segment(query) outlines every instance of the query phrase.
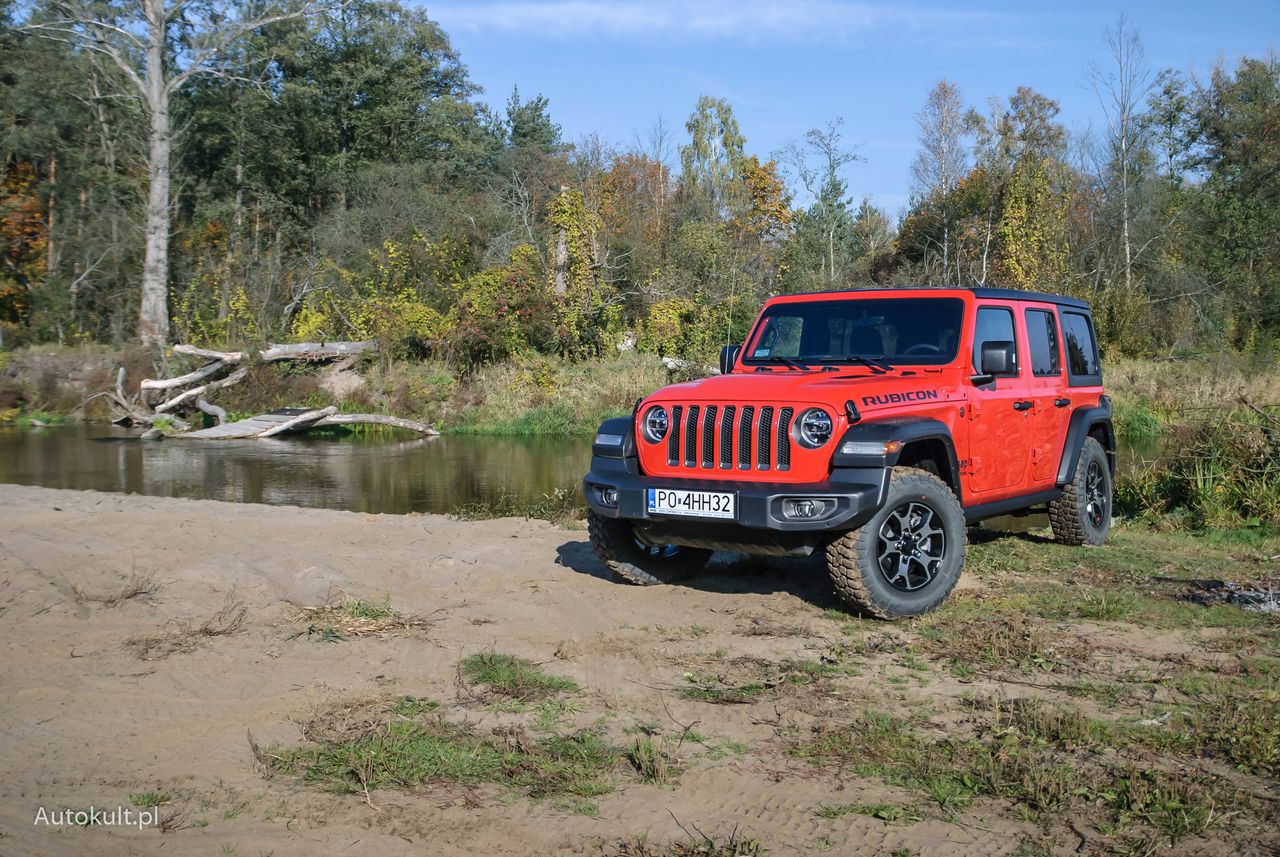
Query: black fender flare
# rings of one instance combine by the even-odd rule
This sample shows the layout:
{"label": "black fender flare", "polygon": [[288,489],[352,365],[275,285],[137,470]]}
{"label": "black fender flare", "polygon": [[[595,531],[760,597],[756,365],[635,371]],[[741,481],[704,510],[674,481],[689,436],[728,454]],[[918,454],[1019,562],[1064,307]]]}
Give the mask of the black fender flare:
{"label": "black fender flare", "polygon": [[1116,463],[1116,441],[1114,428],[1112,422],[1112,410],[1110,398],[1103,396],[1097,406],[1077,408],[1071,414],[1056,480],[1056,484],[1060,487],[1067,485],[1073,479],[1085,439],[1096,427],[1101,426],[1104,439],[1103,444],[1112,476],[1114,476]]}
{"label": "black fender flare", "polygon": [[[939,440],[946,451],[946,460],[938,462],[941,478],[960,495],[960,469],[954,441],[948,426],[937,419],[902,417],[851,425],[844,433],[837,444],[832,460],[833,469],[848,468],[891,468],[897,465],[904,449],[912,442],[926,440]],[[900,446],[891,452],[879,454],[861,451],[846,453],[843,448],[849,442],[884,445],[896,441]]]}

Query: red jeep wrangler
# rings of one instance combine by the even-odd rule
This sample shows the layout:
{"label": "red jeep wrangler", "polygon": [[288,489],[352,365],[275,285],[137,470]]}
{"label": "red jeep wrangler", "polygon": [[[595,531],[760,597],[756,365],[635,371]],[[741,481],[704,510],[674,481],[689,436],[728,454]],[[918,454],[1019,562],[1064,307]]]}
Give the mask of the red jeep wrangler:
{"label": "red jeep wrangler", "polygon": [[795,556],[823,550],[835,589],[853,607],[886,619],[927,613],[944,601],[958,580],[964,558],[967,524],[1047,505],[1055,538],[1067,544],[1102,544],[1110,528],[1115,442],[1089,307],[1074,298],[993,288],[842,291],[782,296],[767,301],[745,345],[724,348],[719,376],[665,387],[637,403],[632,417],[607,420],[594,438],[591,470],[584,479],[590,537],[596,553],[617,578],[636,584],[670,583],[696,572],[715,550]]}

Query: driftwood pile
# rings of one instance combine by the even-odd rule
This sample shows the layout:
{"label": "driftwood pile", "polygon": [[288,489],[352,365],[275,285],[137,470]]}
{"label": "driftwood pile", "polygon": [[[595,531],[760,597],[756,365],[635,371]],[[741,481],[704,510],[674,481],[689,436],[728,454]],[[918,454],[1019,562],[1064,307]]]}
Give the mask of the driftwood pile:
{"label": "driftwood pile", "polygon": [[[247,352],[222,352],[185,345],[173,346],[173,353],[205,361],[200,367],[177,377],[141,380],[136,396],[127,396],[124,389],[125,369],[119,369],[114,390],[104,391],[91,398],[106,397],[119,414],[113,422],[119,425],[146,426],[154,430],[159,424],[182,432],[174,436],[200,439],[269,437],[326,426],[361,424],[386,425],[428,435],[438,434],[433,428],[415,421],[379,414],[343,414],[333,407],[312,410],[284,409],[228,424],[226,411],[205,399],[208,394],[243,381],[248,376],[250,358],[266,363],[287,360],[318,362],[349,358],[376,348],[376,342],[336,342],[327,343],[274,344],[252,355]],[[193,410],[209,414],[217,420],[217,427],[195,431],[182,416]]]}

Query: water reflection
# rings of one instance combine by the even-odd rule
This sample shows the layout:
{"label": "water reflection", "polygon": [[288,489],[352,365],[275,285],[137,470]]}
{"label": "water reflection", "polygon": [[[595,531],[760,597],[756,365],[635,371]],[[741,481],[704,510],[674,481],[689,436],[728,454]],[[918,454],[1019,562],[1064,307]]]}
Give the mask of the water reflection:
{"label": "water reflection", "polygon": [[463,503],[509,494],[534,500],[558,487],[576,484],[588,466],[590,439],[438,438],[402,440],[370,439],[276,439],[209,442],[172,440],[155,443],[137,441],[133,432],[107,427],[68,426],[36,431],[0,430],[0,482],[240,502],[309,506],[379,513],[450,512]]}
{"label": "water reflection", "polygon": [[[577,485],[589,466],[590,438],[528,439],[454,436],[403,440],[359,438],[336,439],[306,438],[227,441],[172,440],[142,443],[133,432],[106,426],[69,426],[35,430],[0,429],[0,482],[238,502],[307,506],[379,513],[431,512],[448,514],[463,504],[507,494],[534,501],[557,487]],[[1128,471],[1155,456],[1155,448],[1137,450],[1122,447],[1117,466]],[[1026,528],[1025,520],[1015,526],[1001,518],[1002,527]]]}

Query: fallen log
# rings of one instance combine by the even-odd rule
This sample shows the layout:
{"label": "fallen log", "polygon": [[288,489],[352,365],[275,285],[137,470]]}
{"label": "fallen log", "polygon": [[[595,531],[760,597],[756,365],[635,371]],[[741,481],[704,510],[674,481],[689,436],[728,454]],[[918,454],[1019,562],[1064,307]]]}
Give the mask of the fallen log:
{"label": "fallen log", "polygon": [[323,361],[362,353],[377,347],[377,341],[356,342],[273,344],[258,353],[263,362],[286,360]]}
{"label": "fallen log", "polygon": [[146,399],[146,393],[153,391],[167,390],[198,382],[213,375],[225,369],[227,364],[219,360],[215,360],[198,369],[178,377],[166,379],[145,379],[140,382],[140,392]]}
{"label": "fallen log", "polygon": [[322,418],[336,414],[338,409],[334,406],[329,406],[325,408],[308,411],[259,434],[258,437],[265,438],[288,432],[295,431],[309,427]]}
{"label": "fallen log", "polygon": [[371,424],[388,426],[413,431],[425,436],[436,436],[440,433],[429,425],[415,421],[386,415],[372,414],[340,414],[323,417],[314,423],[312,427],[317,427],[359,424]]}
{"label": "fallen log", "polygon": [[246,352],[221,352],[183,344],[173,346],[174,353],[189,356],[198,357],[210,360],[218,360],[228,363],[240,363],[245,359]]}
{"label": "fallen log", "polygon": [[213,391],[227,387],[244,380],[248,373],[248,367],[242,367],[224,378],[212,381],[204,385],[190,389],[156,406],[154,411],[161,413],[171,410]]}

